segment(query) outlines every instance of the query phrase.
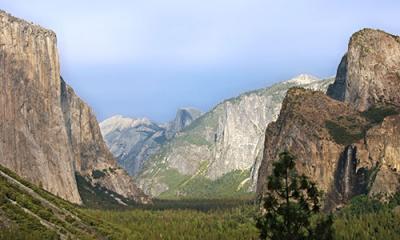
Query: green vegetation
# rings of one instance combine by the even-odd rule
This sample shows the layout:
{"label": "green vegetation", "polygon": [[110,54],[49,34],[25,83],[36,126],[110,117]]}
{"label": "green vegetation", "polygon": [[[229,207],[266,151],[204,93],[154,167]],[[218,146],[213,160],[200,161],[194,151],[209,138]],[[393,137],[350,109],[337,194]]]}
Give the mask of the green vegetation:
{"label": "green vegetation", "polygon": [[92,173],[92,175],[94,179],[98,179],[102,178],[106,176],[105,172],[104,172],[100,170],[93,170]]}
{"label": "green vegetation", "polygon": [[[132,205],[128,207],[109,203],[107,197],[98,194],[90,195],[81,192],[84,202],[88,203],[92,200],[96,203],[90,206],[97,208],[109,208],[109,210],[98,210],[86,208],[71,204],[23,180],[9,170],[1,167],[1,170],[31,189],[41,197],[55,205],[57,209],[54,209],[39,199],[13,185],[4,178],[0,176],[0,239],[59,239],[61,233],[73,239],[160,239],[257,239],[258,234],[254,224],[255,207],[249,199],[191,200],[174,201],[168,200],[155,200],[155,205]],[[57,227],[55,231],[41,224],[39,220],[24,212],[21,206],[27,207],[43,219],[47,219]],[[88,182],[78,175],[80,183],[80,190],[84,189],[88,192],[100,190],[88,186]],[[15,201],[19,204],[15,206],[10,200]],[[104,199],[95,200],[96,196]]]}
{"label": "green vegetation", "polygon": [[210,145],[210,143],[205,139],[201,136],[197,134],[184,134],[180,137],[180,141],[185,141],[191,144],[196,145],[202,146],[203,145]]}
{"label": "green vegetation", "polygon": [[3,222],[7,222],[7,226],[4,230],[0,231],[0,239],[60,239],[60,235],[72,237],[73,236],[79,235],[81,239],[92,239],[96,237],[90,232],[90,228],[84,224],[76,224],[66,220],[72,218],[70,213],[53,206],[46,201],[46,199],[53,199],[53,202],[60,205],[68,205],[68,209],[74,209],[73,205],[65,202],[36,187],[20,179],[14,174],[1,166],[0,170],[6,173],[26,186],[29,185],[31,189],[35,191],[38,196],[31,194],[18,185],[9,181],[6,177],[0,176],[0,229]]}
{"label": "green vegetation", "polygon": [[372,107],[368,110],[362,113],[362,115],[370,121],[370,122],[375,124],[380,123],[384,120],[385,117],[397,114],[400,112],[394,107],[392,106],[388,106],[382,105],[384,106],[374,106]]}
{"label": "green vegetation", "polygon": [[[71,204],[20,178],[10,171],[0,166],[2,171],[31,189],[41,197],[36,197],[10,182],[5,177],[0,177],[0,239],[34,240],[39,239],[60,239],[60,233],[72,239],[112,239],[116,240],[139,239],[212,239],[258,239],[259,232],[255,226],[257,213],[257,207],[250,198],[208,200],[204,199],[168,200],[154,200],[154,205],[133,205],[126,207],[119,205],[102,205],[108,199],[97,200],[97,205],[90,208]],[[361,196],[354,198],[350,204],[334,215],[333,233],[334,239],[399,239],[400,233],[400,192],[387,204]],[[53,229],[40,224],[39,218],[48,222],[57,227]],[[24,208],[36,214],[38,218],[25,212]],[[87,195],[81,193],[84,202],[88,202]],[[50,202],[53,206],[40,199],[42,198]],[[316,222],[317,217],[312,220],[312,224]],[[90,187],[87,191],[94,191]],[[88,187],[86,182],[84,187]],[[94,196],[89,196],[94,200]]]}
{"label": "green vegetation", "polygon": [[[154,206],[137,206],[132,209],[110,210],[104,210],[82,209],[81,212],[85,214],[88,220],[92,221],[93,226],[111,239],[220,239],[258,239],[260,233],[255,227],[255,218],[257,210],[250,201],[220,199],[222,200],[182,200],[176,201],[156,200]],[[376,207],[377,202],[370,200],[363,195],[360,200],[355,199],[350,205],[334,215],[333,234],[333,239],[341,240],[360,239],[398,239],[400,235],[399,231],[400,215],[394,211],[395,207],[383,204]],[[311,221],[314,225],[321,216],[316,216]]]}
{"label": "green vegetation", "polygon": [[114,192],[112,192],[99,186],[93,186],[83,177],[76,173],[76,178],[79,192],[81,196],[84,205],[91,208],[107,208],[111,209],[120,208],[121,204],[115,199],[118,199],[127,204],[134,205],[133,201],[125,198],[122,196]]}
{"label": "green vegetation", "polygon": [[190,198],[199,199],[221,199],[235,197],[251,196],[252,194],[247,192],[250,182],[249,183],[250,170],[245,171],[237,170],[230,172],[215,180],[214,181],[203,176],[201,174],[197,176],[193,177],[182,175],[176,170],[169,169],[164,172],[162,180],[169,186],[169,190],[161,194],[159,198],[166,199]]}
{"label": "green vegetation", "polygon": [[319,239],[321,240],[332,239],[333,232],[331,227],[333,222],[331,217],[324,217],[314,218],[314,222],[311,221],[320,211],[320,198],[321,194],[317,188],[315,183],[311,182],[305,175],[299,176],[295,168],[295,157],[287,152],[282,152],[279,157],[279,161],[273,163],[272,175],[268,179],[268,191],[266,195],[262,200],[263,207],[265,211],[259,218],[257,222],[257,227],[261,230],[260,238],[265,239],[278,240],[283,239],[294,240]]}
{"label": "green vegetation", "polygon": [[363,138],[366,132],[362,129],[358,128],[357,129],[352,131],[345,125],[343,125],[333,121],[326,121],[326,127],[328,130],[330,134],[335,141],[335,142],[339,144],[348,145],[357,141]]}
{"label": "green vegetation", "polygon": [[375,125],[381,123],[385,117],[397,114],[400,112],[393,106],[381,105],[383,106],[373,106],[368,110],[358,115],[352,116],[340,116],[333,120],[327,120],[325,125],[333,139],[339,144],[348,145],[353,143],[365,137],[366,131]]}
{"label": "green vegetation", "polygon": [[395,240],[400,238],[400,212],[398,199],[399,199],[400,194],[397,194],[389,204],[383,204],[376,200],[368,198],[367,196],[359,196],[354,198],[351,203],[339,212],[334,223],[335,235],[335,239],[376,239]]}
{"label": "green vegetation", "polygon": [[[218,239],[241,239],[245,240],[258,239],[258,232],[254,225],[254,206],[244,206],[232,208],[225,208],[221,210],[216,209],[207,211],[201,211],[190,209],[176,209],[178,208],[163,210],[140,210],[118,211],[85,210],[86,213],[95,219],[100,219],[111,224],[117,231],[112,233],[112,239],[144,239],[148,240],[155,239],[205,239],[209,240]],[[208,205],[213,204],[209,200]]]}

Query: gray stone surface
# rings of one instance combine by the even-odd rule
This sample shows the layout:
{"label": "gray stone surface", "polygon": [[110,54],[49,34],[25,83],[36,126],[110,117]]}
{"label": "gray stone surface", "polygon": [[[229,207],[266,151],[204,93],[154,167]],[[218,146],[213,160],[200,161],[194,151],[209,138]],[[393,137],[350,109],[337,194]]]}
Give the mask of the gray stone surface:
{"label": "gray stone surface", "polygon": [[[334,85],[331,86],[328,95],[338,100],[342,100],[351,104],[357,109],[361,111],[365,111],[371,106],[377,104],[392,104],[396,106],[400,106],[400,37],[389,34],[379,30],[367,29],[363,29],[352,36],[349,44],[349,48],[347,53],[343,59],[338,71],[338,77]],[[341,96],[337,95],[341,92]]]}
{"label": "gray stone surface", "polygon": [[[147,202],[147,197],[135,185],[132,180],[125,172],[118,168],[114,159],[103,141],[97,121],[92,111],[73,91],[60,77],[60,67],[56,42],[56,36],[53,32],[14,17],[0,10],[0,160],[0,164],[4,165],[26,179],[67,200],[79,204],[81,200],[77,187],[75,176],[76,172],[89,179],[93,184],[97,183],[124,196],[139,201]],[[95,179],[91,176],[94,170],[102,170],[111,168],[116,169],[99,179]]]}

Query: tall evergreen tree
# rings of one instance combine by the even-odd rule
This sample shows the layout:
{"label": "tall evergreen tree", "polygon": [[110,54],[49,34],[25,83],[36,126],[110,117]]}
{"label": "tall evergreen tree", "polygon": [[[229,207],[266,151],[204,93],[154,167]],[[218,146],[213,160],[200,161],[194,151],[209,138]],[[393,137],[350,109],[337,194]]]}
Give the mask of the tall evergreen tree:
{"label": "tall evergreen tree", "polygon": [[321,208],[319,199],[321,194],[316,185],[304,175],[298,175],[295,166],[295,157],[288,152],[284,152],[279,155],[279,160],[273,164],[273,170],[271,176],[269,176],[267,185],[268,191],[262,200],[263,212],[257,222],[257,226],[260,230],[260,239],[285,240],[322,239],[332,239],[332,219],[329,217],[317,220],[312,224],[311,218],[319,212]]}

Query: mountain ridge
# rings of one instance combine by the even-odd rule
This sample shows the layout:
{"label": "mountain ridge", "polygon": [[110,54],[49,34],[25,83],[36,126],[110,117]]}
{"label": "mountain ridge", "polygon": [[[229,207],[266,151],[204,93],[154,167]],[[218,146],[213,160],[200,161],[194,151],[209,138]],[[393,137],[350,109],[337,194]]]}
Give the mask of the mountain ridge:
{"label": "mountain ridge", "polygon": [[[275,84],[269,87],[243,93],[236,97],[225,100],[197,119],[174,138],[168,141],[156,154],[151,157],[144,167],[144,170],[136,178],[140,185],[146,193],[153,196],[170,197],[176,194],[185,198],[185,191],[178,190],[173,188],[181,186],[192,192],[200,187],[192,186],[198,184],[210,189],[217,187],[214,183],[219,179],[219,184],[228,184],[232,195],[236,195],[238,191],[242,194],[247,194],[248,189],[254,189],[256,170],[253,164],[258,162],[261,145],[265,127],[269,121],[277,117],[281,102],[287,89],[299,83],[294,80]],[[315,78],[304,79],[307,75],[300,75],[307,83],[303,86],[319,89],[326,89],[331,80],[319,81]],[[222,179],[228,178],[235,183],[231,184]],[[248,142],[247,147],[239,142]],[[162,181],[169,182],[170,187]]]}
{"label": "mountain ridge", "polygon": [[165,141],[172,138],[186,127],[192,122],[202,115],[201,111],[191,107],[177,109],[176,118],[168,123],[159,124],[146,118],[130,118],[117,115],[107,119],[100,123],[100,127],[104,138],[112,153],[117,158],[120,165],[127,170],[130,175],[134,176],[141,170],[143,163],[147,160],[150,155],[154,154]]}

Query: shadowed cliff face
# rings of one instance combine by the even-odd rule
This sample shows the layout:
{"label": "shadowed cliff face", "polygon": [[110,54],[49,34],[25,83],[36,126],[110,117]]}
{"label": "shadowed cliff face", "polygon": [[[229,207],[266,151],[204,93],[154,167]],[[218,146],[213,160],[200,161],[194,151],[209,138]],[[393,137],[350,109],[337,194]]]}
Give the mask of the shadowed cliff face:
{"label": "shadowed cliff face", "polygon": [[336,100],[343,101],[345,100],[346,88],[347,67],[347,53],[342,59],[338,68],[336,76],[335,82],[328,87],[327,94],[329,96]]}
{"label": "shadowed cliff face", "polygon": [[334,176],[334,183],[330,192],[326,208],[332,208],[341,203],[345,202],[349,200],[353,197],[360,194],[368,194],[368,182],[373,179],[369,179],[369,172],[374,171],[363,167],[359,167],[359,161],[357,158],[357,147],[353,145],[350,145],[345,148],[344,152],[340,155],[336,170]]}
{"label": "shadowed cliff face", "polygon": [[299,172],[305,174],[318,184],[319,188],[326,193],[326,208],[331,209],[344,203],[356,195],[367,193],[385,198],[400,190],[400,174],[399,170],[400,160],[400,146],[399,133],[400,123],[398,93],[399,95],[400,78],[395,77],[400,67],[400,54],[396,54],[400,45],[398,38],[380,31],[367,29],[354,34],[349,45],[349,51],[341,61],[335,83],[330,86],[327,93],[331,98],[322,94],[300,89],[289,90],[278,120],[267,128],[266,134],[264,156],[259,172],[257,190],[260,195],[266,191],[266,180],[271,170],[272,162],[276,160],[281,151],[288,150],[298,158],[297,165]]}
{"label": "shadowed cliff face", "polygon": [[[45,189],[71,202],[82,203],[77,187],[75,172],[87,178],[94,184],[98,184],[123,196],[131,198],[137,201],[147,201],[146,197],[133,183],[126,173],[117,167],[114,159],[103,142],[98,123],[91,110],[60,77],[60,72],[55,33],[11,16],[0,10],[0,107],[0,164],[4,165],[30,181],[41,186]],[[93,172],[97,170],[104,171],[111,168],[116,170],[107,173],[98,178],[93,178]]]}
{"label": "shadowed cliff face", "polygon": [[334,186],[339,194],[345,199],[349,199],[355,195],[357,188],[356,189],[357,177],[356,170],[357,170],[356,147],[352,146],[347,146],[339,159],[338,164],[335,175],[335,182]]}

